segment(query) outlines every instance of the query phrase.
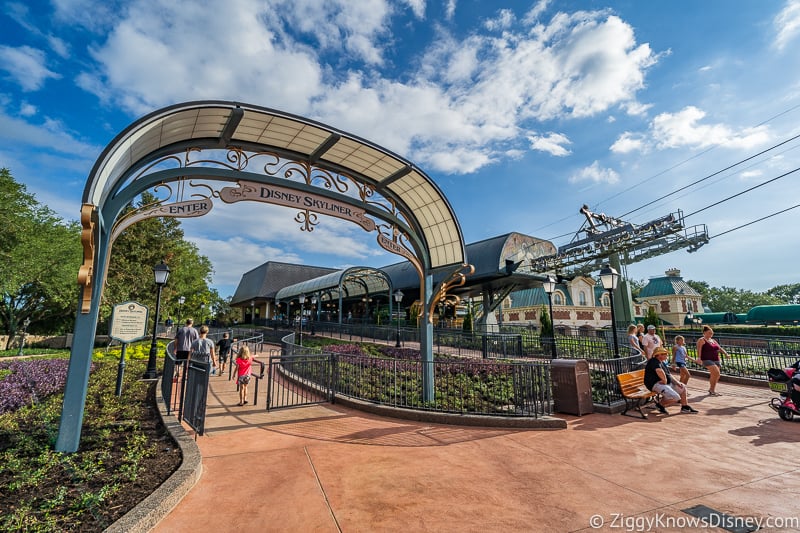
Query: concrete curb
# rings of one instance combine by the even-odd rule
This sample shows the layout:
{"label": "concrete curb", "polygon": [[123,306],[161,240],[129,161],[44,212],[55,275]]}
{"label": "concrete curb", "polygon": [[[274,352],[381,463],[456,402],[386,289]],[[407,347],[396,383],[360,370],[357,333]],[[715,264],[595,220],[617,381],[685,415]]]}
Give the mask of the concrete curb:
{"label": "concrete curb", "polygon": [[399,408],[367,402],[337,395],[334,404],[348,407],[353,409],[391,418],[433,423],[466,426],[501,428],[536,429],[567,429],[566,420],[551,416],[545,416],[540,418],[505,416],[487,416],[464,414],[457,414]]}
{"label": "concrete curb", "polygon": [[166,414],[166,406],[158,391],[160,391],[160,379],[156,385],[156,398],[159,414],[167,430],[180,448],[183,458],[180,467],[160,486],[151,494],[108,528],[104,533],[145,533],[151,530],[175,507],[200,479],[202,472],[202,457],[196,443],[174,416]]}

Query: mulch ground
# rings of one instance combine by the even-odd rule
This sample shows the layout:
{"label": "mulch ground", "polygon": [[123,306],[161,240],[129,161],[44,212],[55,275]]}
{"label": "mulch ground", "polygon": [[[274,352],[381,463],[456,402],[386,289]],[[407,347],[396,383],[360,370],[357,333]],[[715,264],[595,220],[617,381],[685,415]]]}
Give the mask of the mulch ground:
{"label": "mulch ground", "polygon": [[[143,459],[136,481],[125,485],[116,493],[89,513],[85,512],[77,514],[67,509],[54,508],[49,512],[59,517],[58,528],[63,531],[100,532],[119,519],[159,487],[181,465],[182,457],[180,449],[174,442],[160,419],[155,400],[156,387],[154,382],[148,389],[147,400],[139,408],[141,429],[149,442],[156,445],[157,453]],[[38,498],[50,497],[63,487],[67,487],[68,500],[75,496],[97,492],[107,484],[108,478],[101,473],[92,479],[83,480],[78,483],[67,469],[57,469],[46,479],[27,490],[17,491],[12,495],[0,489],[0,509],[12,509],[21,501],[32,501]],[[112,453],[103,458],[103,472],[115,472],[125,464],[123,453]],[[120,424],[109,433],[113,450],[120,450],[127,436],[124,424]],[[81,437],[81,446],[79,453],[91,451],[91,444],[97,437],[86,431]],[[14,479],[3,479],[0,475],[0,487],[8,486]]]}

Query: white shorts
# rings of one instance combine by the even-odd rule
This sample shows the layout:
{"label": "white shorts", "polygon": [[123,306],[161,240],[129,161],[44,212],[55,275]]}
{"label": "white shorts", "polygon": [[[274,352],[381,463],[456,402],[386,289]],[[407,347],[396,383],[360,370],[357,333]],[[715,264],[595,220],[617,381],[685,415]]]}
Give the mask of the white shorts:
{"label": "white shorts", "polygon": [[652,389],[655,392],[660,393],[665,400],[680,400],[681,397],[679,393],[677,392],[668,384],[656,383]]}

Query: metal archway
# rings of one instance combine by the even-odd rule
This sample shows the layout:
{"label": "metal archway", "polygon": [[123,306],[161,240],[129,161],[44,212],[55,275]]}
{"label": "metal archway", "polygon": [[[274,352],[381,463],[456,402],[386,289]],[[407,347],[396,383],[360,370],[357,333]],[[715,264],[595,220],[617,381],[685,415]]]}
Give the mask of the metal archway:
{"label": "metal archway", "polygon": [[[420,299],[425,302],[421,324],[421,349],[423,364],[423,400],[433,400],[432,309],[449,288],[463,282],[466,258],[462,232],[450,204],[433,181],[409,161],[363,139],[305,118],[253,105],[224,101],[204,101],[179,104],[156,111],[132,123],[105,148],[91,171],[84,192],[81,212],[83,261],[77,276],[81,291],[56,450],[73,453],[78,448],[94,340],[104,279],[114,238],[129,225],[149,217],[190,217],[206,215],[216,202],[256,201],[293,208],[301,230],[312,232],[322,214],[348,220],[375,234],[379,246],[412,262],[420,277]],[[125,207],[147,189],[167,194],[157,203],[120,218]],[[449,271],[447,279],[433,288],[433,272]]]}

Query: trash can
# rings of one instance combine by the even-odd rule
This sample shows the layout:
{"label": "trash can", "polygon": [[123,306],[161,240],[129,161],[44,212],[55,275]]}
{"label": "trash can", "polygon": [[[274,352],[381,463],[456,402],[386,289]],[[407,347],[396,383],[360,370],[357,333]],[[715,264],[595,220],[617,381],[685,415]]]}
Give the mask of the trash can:
{"label": "trash can", "polygon": [[579,416],[593,412],[593,405],[589,365],[586,360],[578,359],[554,359],[551,363],[551,379],[554,404],[554,411]]}

